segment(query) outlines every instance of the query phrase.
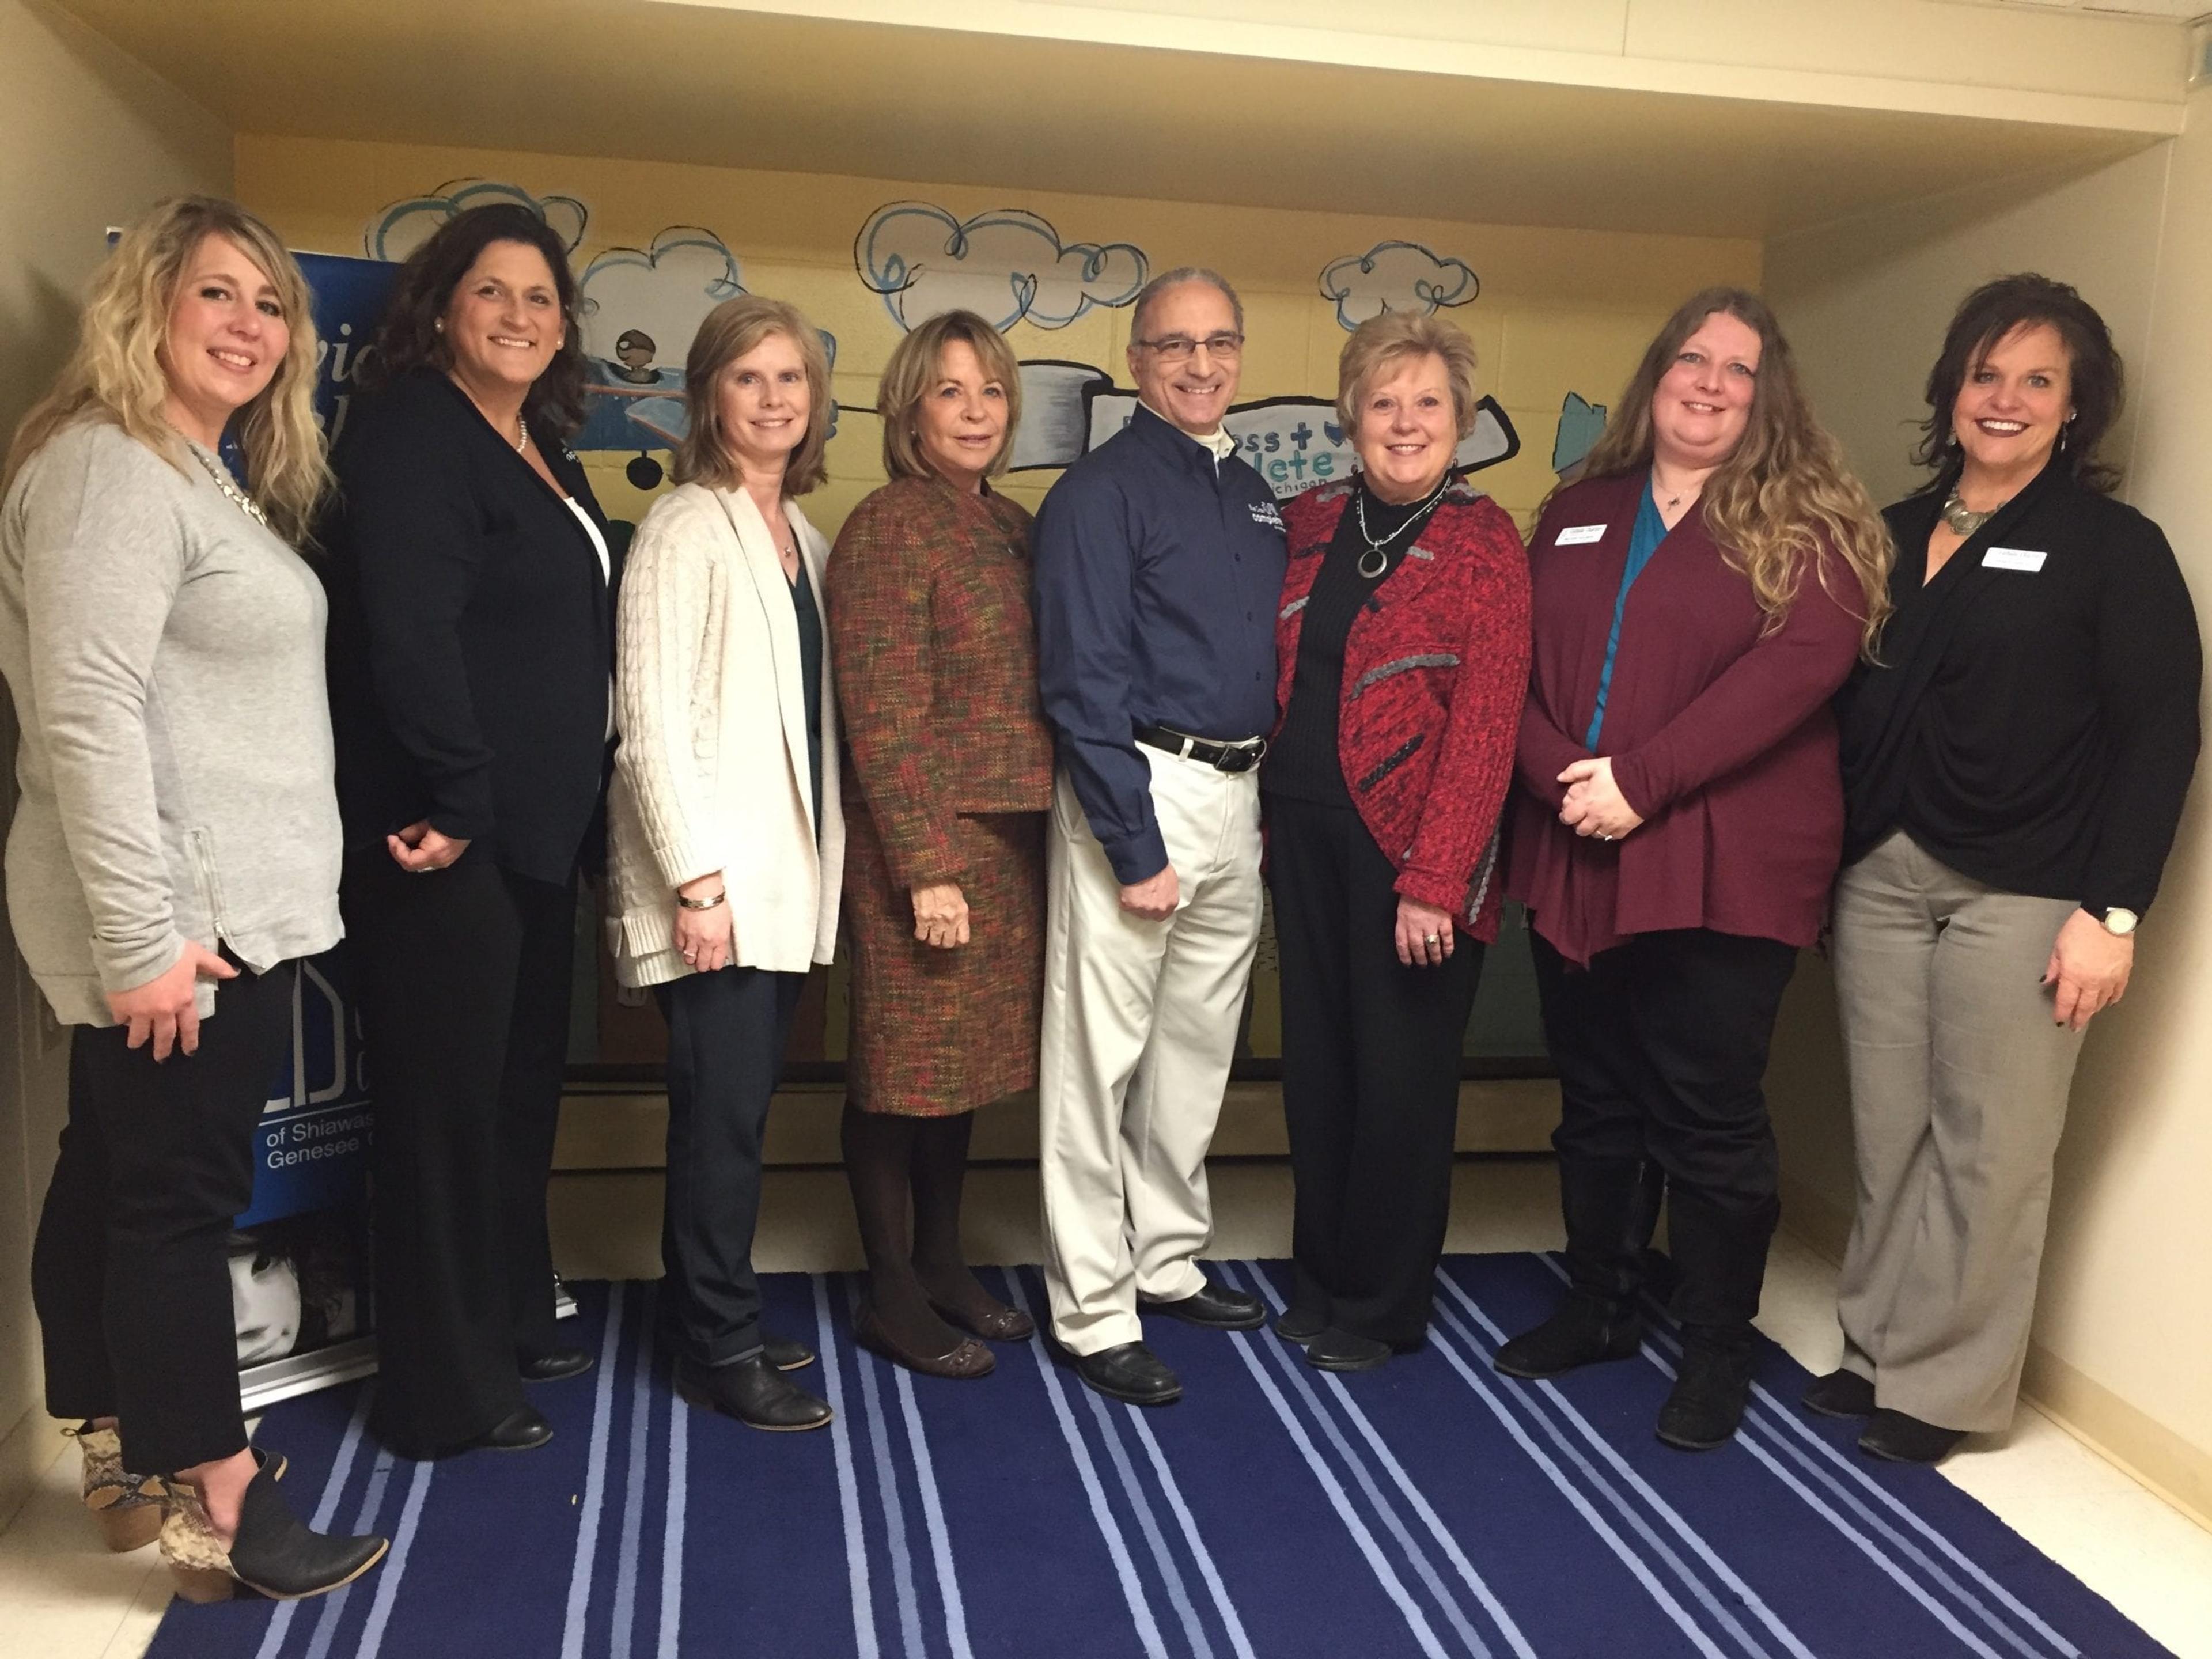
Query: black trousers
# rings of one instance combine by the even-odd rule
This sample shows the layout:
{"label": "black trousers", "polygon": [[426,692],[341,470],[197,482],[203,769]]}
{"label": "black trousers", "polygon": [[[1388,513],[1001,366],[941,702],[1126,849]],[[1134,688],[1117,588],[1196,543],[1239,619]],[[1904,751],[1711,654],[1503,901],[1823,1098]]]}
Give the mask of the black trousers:
{"label": "black trousers", "polygon": [[[1775,1021],[1796,962],[1796,948],[1778,941],[1692,928],[1637,935],[1577,969],[1539,935],[1531,940],[1547,1042],[1562,1085],[1563,1119],[1554,1135],[1570,1220],[1570,1257],[1590,1251],[1595,1218],[1577,1215],[1577,1194],[1618,1189],[1624,1210],[1637,1203],[1635,1167],[1648,1160],[1666,1173],[1671,1245],[1683,1279],[1675,1307],[1686,1322],[1727,1326],[1748,1320],[1758,1304],[1758,1280],[1778,1203],[1778,1154],[1762,1087]],[[1635,1243],[1626,1215],[1610,1233],[1607,1248],[1619,1251]]]}
{"label": "black trousers", "polygon": [[763,1346],[760,1291],[750,1259],[760,1202],[763,1138],[795,1008],[806,978],[805,975],[730,966],[711,974],[690,975],[655,988],[669,1027],[667,1180],[663,1233],[662,1318],[686,1356],[706,1366],[720,1366],[751,1358]]}
{"label": "black trousers", "polygon": [[282,1073],[289,1038],[295,965],[287,962],[258,976],[246,971],[219,987],[215,1016],[201,1024],[198,1052],[155,1063],[150,1045],[131,1050],[125,1027],[77,1027],[71,1033],[68,1114],[33,1250],[32,1291],[42,1331],[47,1409],[58,1418],[118,1417],[127,1468],[161,1475],[234,1455],[246,1446],[226,1240],[234,1221],[252,1201],[256,1125]]}
{"label": "black trousers", "polygon": [[375,1122],[373,1200],[375,1312],[380,1374],[372,1427],[387,1447],[405,1455],[433,1456],[481,1437],[524,1402],[517,1358],[556,1347],[551,1257],[545,1202],[565,1066],[574,944],[574,885],[539,883],[469,857],[428,876],[405,872],[379,847],[350,855],[341,894],[355,960]]}
{"label": "black trousers", "polygon": [[1284,1100],[1294,1183],[1294,1307],[1357,1334],[1407,1347],[1423,1340],[1449,1213],[1463,1038],[1481,973],[1483,945],[1462,935],[1443,964],[1408,968],[1395,956],[1396,872],[1353,810],[1269,797],[1269,875],[1280,963]]}

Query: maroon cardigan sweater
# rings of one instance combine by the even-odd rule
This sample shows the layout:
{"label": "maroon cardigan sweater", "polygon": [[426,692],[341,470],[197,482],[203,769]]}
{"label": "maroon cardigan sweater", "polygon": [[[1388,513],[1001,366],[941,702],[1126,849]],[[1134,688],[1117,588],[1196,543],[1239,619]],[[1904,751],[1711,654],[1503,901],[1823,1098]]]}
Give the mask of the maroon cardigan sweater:
{"label": "maroon cardigan sweater", "polygon": [[[1460,929],[1485,942],[1496,939],[1501,896],[1495,874],[1503,802],[1509,785],[1529,656],[1528,565],[1516,531],[1505,512],[1462,480],[1455,480],[1398,568],[1379,583],[1354,620],[1346,641],[1338,743],[1344,775],[1364,824],[1401,872],[1395,889],[1403,896],[1450,912]],[[1290,556],[1277,628],[1279,726],[1292,686],[1304,611],[1325,553],[1352,497],[1352,484],[1342,482],[1304,492],[1282,504]]]}
{"label": "maroon cardigan sweater", "polygon": [[[1824,550],[1821,581],[1808,571],[1783,626],[1769,633],[1747,579],[1729,565],[1694,508],[1666,537],[1628,595],[1601,738],[1622,795],[1645,822],[1615,844],[1579,836],[1559,822],[1561,769],[1594,752],[1583,746],[1645,473],[1579,482],[1555,495],[1530,544],[1534,648],[1531,690],[1521,720],[1505,892],[1529,907],[1536,932],[1577,964],[1638,933],[1698,927],[1805,945],[1815,939],[1840,855],[1844,817],[1836,728],[1828,702],[1850,673],[1861,643],[1860,586],[1839,556]],[[1597,540],[1559,542],[1562,532],[1601,526]]]}

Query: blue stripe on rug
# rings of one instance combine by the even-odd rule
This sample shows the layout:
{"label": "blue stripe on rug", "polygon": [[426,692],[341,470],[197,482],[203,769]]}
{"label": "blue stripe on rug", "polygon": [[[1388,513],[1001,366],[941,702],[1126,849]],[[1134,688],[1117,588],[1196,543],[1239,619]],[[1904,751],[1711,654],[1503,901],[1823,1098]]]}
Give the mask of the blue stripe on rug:
{"label": "blue stripe on rug", "polygon": [[[579,1285],[578,1336],[600,1359],[591,1376],[532,1390],[556,1432],[544,1451],[416,1464],[391,1458],[365,1432],[373,1382],[286,1402],[267,1413],[259,1437],[293,1460],[286,1491],[322,1526],[385,1531],[394,1547],[377,1572],[322,1601],[171,1607],[149,1650],[155,1659],[677,1659],[756,1651],[805,1659],[1269,1659],[1320,1653],[1431,1658],[1914,1659],[2147,1659],[2165,1650],[1934,1471],[1873,1463],[1852,1448],[1855,1426],[1810,1417],[1793,1404],[1806,1373],[1762,1343],[1753,1407],[1736,1442],[1710,1455],[1671,1452],[1650,1431],[1680,1344],[1659,1318],[1639,1359],[1531,1385],[1498,1376],[1489,1362],[1503,1337],[1544,1316],[1559,1292],[1557,1264],[1528,1255],[1449,1258],[1441,1268],[1431,1343],[1370,1375],[1322,1374],[1267,1331],[1226,1335],[1155,1320],[1147,1338],[1186,1382],[1182,1403],[1152,1413],[1106,1401],[1083,1387],[1046,1339],[997,1347],[998,1371],[980,1383],[915,1377],[852,1344],[857,1280],[781,1274],[764,1280],[768,1328],[818,1345],[822,1363],[799,1376],[838,1411],[827,1433],[762,1435],[681,1403],[655,1333],[653,1285]],[[1289,1280],[1279,1263],[1218,1263],[1220,1276],[1280,1307]],[[993,1275],[1015,1304],[1042,1313],[1042,1284],[1026,1269]]]}

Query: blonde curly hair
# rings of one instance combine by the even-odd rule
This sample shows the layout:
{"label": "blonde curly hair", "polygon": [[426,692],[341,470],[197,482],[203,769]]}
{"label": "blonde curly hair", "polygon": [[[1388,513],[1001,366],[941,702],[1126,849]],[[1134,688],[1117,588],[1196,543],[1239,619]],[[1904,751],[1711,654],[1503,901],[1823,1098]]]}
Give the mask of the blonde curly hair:
{"label": "blonde curly hair", "polygon": [[46,395],[31,409],[16,428],[0,479],[0,492],[47,441],[80,419],[110,422],[184,471],[191,467],[182,439],[164,417],[170,385],[159,359],[177,289],[203,240],[218,234],[234,242],[270,281],[289,331],[289,346],[269,385],[239,413],[237,430],[252,489],[276,532],[296,546],[305,543],[330,480],[325,443],[314,416],[313,398],[319,355],[308,286],[295,261],[265,223],[231,201],[187,195],[159,202],[125,233],[95,276],[82,313],[77,343]]}
{"label": "blonde curly hair", "polygon": [[1890,607],[1887,584],[1894,551],[1885,525],[1863,486],[1845,466],[1840,446],[1815,419],[1799,379],[1790,349],[1771,308],[1757,295],[1736,288],[1716,287],[1699,291],[1680,307],[1654,338],[1582,468],[1583,477],[1619,477],[1649,470],[1655,453],[1651,405],[1659,384],[1688,338],[1716,312],[1732,315],[1759,336],[1761,348],[1747,424],[1735,448],[1705,483],[1699,504],[1706,526],[1730,563],[1746,576],[1771,631],[1785,619],[1809,565],[1825,586],[1828,579],[1817,555],[1823,540],[1843,559],[1858,586],[1864,653],[1870,660]]}

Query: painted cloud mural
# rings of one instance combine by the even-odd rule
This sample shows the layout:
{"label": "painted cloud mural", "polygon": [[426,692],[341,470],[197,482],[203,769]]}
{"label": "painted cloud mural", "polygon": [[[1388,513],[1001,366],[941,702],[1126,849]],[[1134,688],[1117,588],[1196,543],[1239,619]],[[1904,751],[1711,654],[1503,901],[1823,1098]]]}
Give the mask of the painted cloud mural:
{"label": "painted cloud mural", "polygon": [[889,313],[902,331],[956,307],[973,310],[1002,330],[1023,320],[1047,329],[1064,328],[1097,306],[1121,307],[1132,302],[1147,278],[1150,263],[1142,251],[1127,243],[1066,243],[1048,221],[1023,210],[1000,210],[962,220],[939,206],[912,202],[887,204],[871,216],[856,237],[854,259],[863,283],[883,299]]}

